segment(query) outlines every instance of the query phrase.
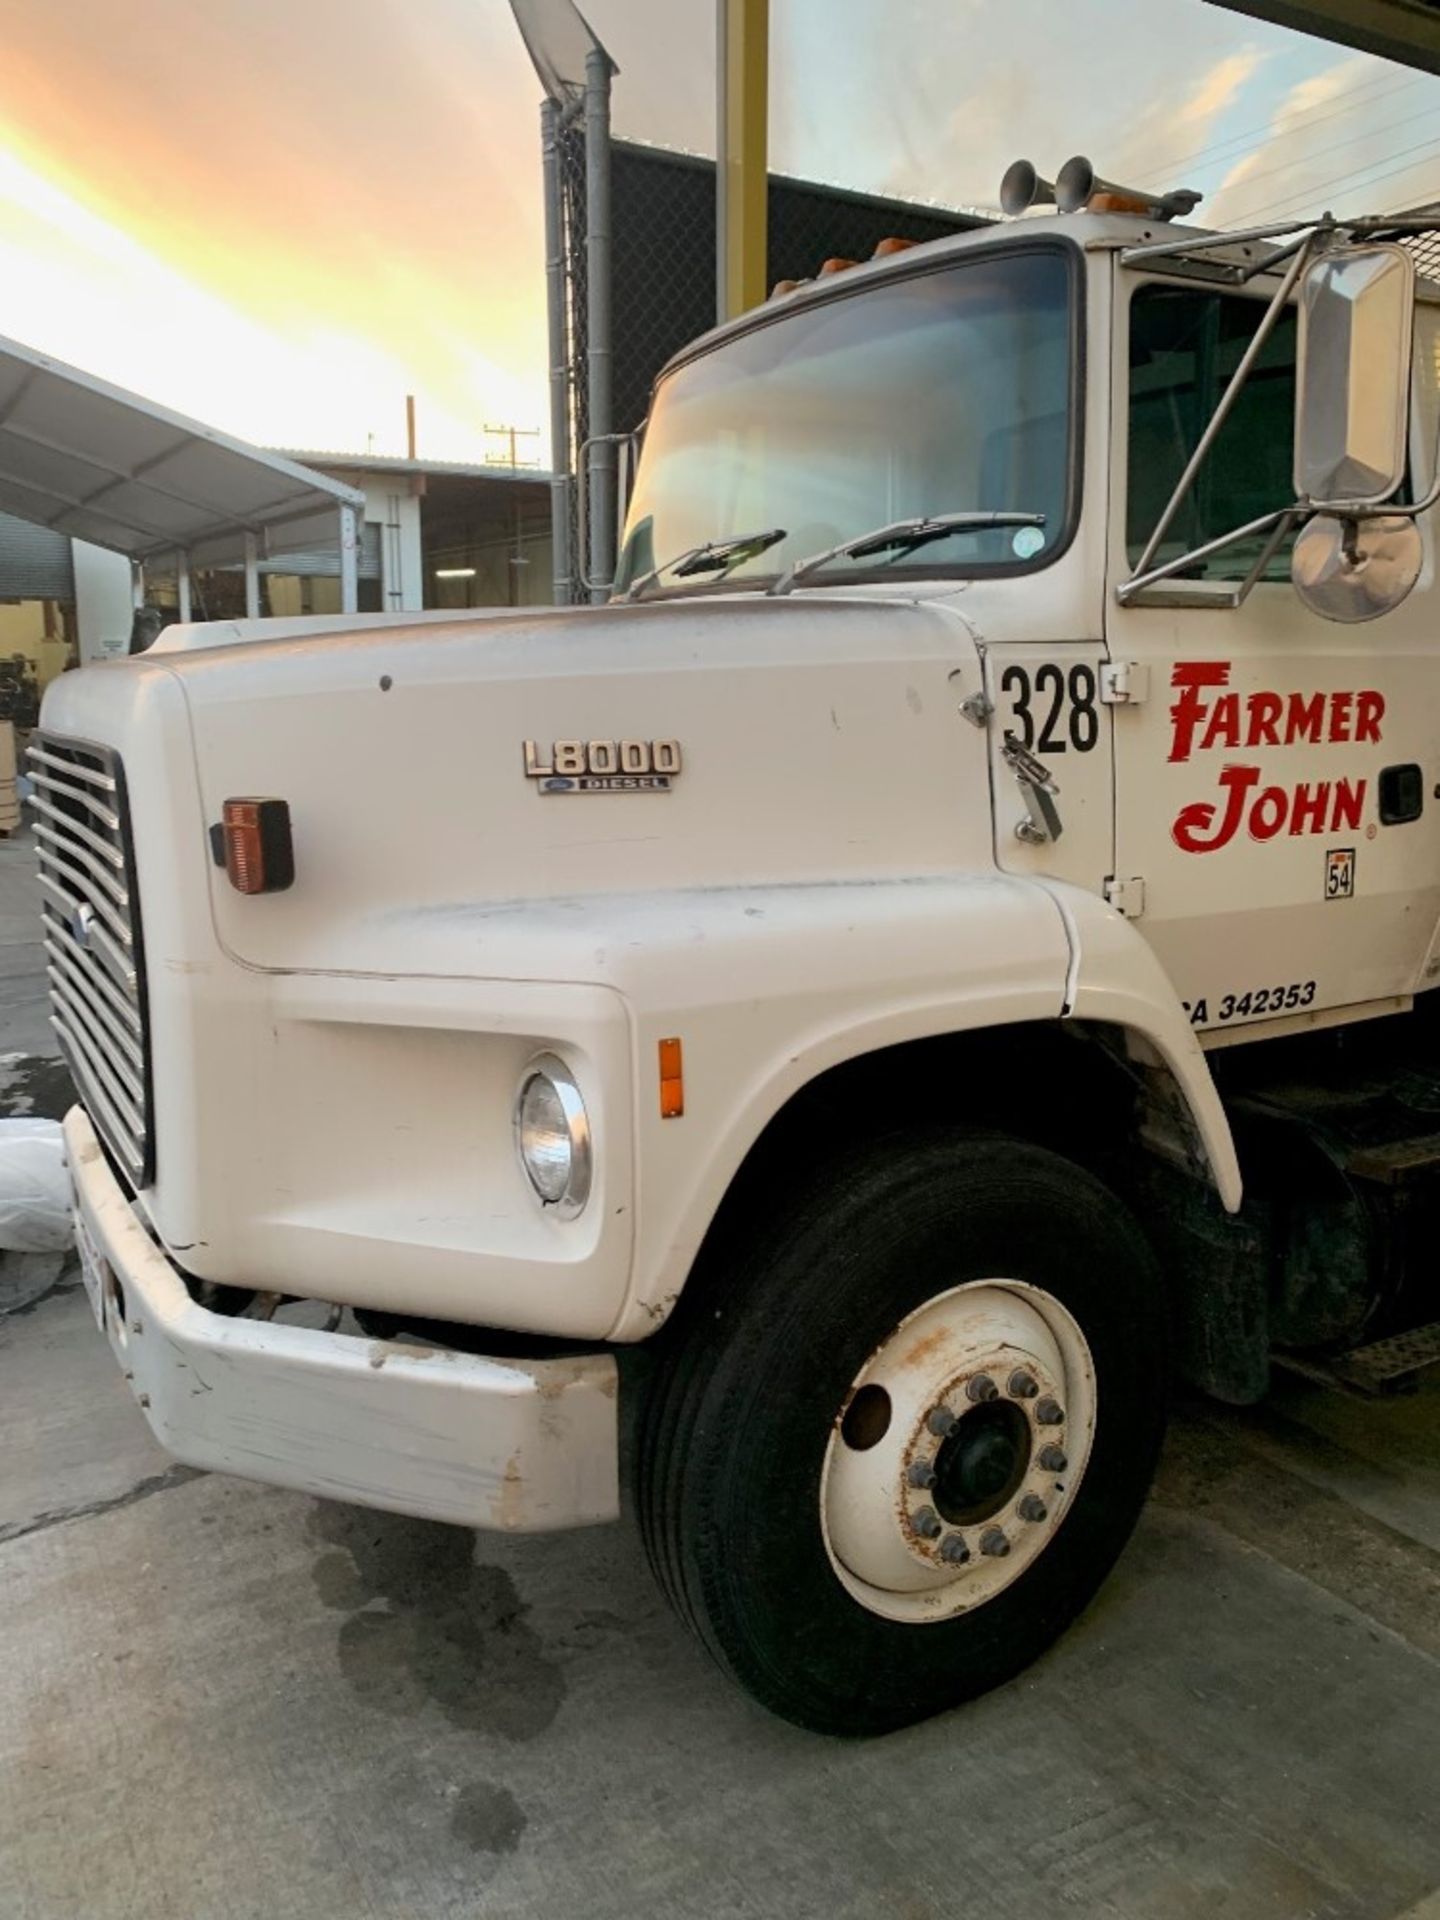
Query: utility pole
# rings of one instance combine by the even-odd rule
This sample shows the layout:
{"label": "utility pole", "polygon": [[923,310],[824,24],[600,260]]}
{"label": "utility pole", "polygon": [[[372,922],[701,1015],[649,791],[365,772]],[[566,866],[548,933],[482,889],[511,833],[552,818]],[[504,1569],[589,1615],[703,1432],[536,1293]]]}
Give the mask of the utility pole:
{"label": "utility pole", "polygon": [[486,436],[504,440],[508,447],[508,457],[491,455],[487,452],[486,465],[508,466],[512,470],[522,467],[533,468],[539,466],[538,454],[523,461],[518,458],[517,443],[518,439],[540,439],[540,430],[536,428],[522,428],[512,425],[493,425],[486,423],[482,429]]}

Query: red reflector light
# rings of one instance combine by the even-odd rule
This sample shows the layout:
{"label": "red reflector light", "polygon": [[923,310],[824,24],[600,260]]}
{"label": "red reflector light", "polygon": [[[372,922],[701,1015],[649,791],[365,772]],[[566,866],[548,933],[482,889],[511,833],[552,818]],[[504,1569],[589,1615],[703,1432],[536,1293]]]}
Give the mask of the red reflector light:
{"label": "red reflector light", "polygon": [[295,871],[289,805],[284,799],[249,797],[226,799],[223,808],[223,840],[227,875],[234,889],[248,895],[282,891],[292,886]]}

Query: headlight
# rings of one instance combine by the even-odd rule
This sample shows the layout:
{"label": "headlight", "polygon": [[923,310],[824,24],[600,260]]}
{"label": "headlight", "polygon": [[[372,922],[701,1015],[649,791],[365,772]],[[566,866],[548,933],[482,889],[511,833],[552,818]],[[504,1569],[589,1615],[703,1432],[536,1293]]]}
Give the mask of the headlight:
{"label": "headlight", "polygon": [[516,1101],[515,1126],[519,1156],[530,1183],[543,1204],[563,1218],[573,1218],[582,1211],[589,1196],[592,1179],[592,1151],[588,1117],[580,1091],[570,1071],[558,1057],[546,1053],[530,1063],[522,1079]]}

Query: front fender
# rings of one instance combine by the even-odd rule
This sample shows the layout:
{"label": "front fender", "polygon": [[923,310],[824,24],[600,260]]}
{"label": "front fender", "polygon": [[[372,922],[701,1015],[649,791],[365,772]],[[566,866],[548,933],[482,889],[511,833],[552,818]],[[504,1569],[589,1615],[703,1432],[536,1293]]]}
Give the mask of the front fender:
{"label": "front fender", "polygon": [[[1062,1016],[1070,954],[1065,925],[1052,900],[1030,880],[993,874],[866,883],[725,890],[660,900],[648,925],[631,925],[614,980],[631,1006],[635,1039],[637,1235],[631,1290],[609,1337],[640,1339],[665,1318],[678,1296],[722,1198],[763,1129],[799,1090],[829,1069],[891,1045],[945,1034]],[[679,1036],[684,1046],[685,1113],[669,1121],[659,1117],[658,1041]]]}
{"label": "front fender", "polygon": [[1242,1177],[1228,1119],[1208,1064],[1174,986],[1154,952],[1132,924],[1099,897],[1063,882],[1041,881],[1063,917],[1072,955],[1066,990],[1066,1016],[1111,1025],[1143,1037],[1154,1048],[1177,1083],[1193,1121],[1219,1197],[1228,1212],[1238,1211],[1242,1196]]}
{"label": "front fender", "polygon": [[[1206,1061],[1168,978],[1143,938],[1101,899],[1062,884],[992,875],[939,880],[718,891],[668,899],[647,924],[632,925],[614,981],[631,1006],[635,1041],[637,1232],[631,1287],[608,1337],[621,1341],[641,1339],[669,1316],[720,1203],[764,1128],[802,1088],[833,1067],[903,1042],[1024,1022],[1077,1018],[1122,1028],[1147,1040],[1177,1080],[1226,1209],[1239,1207],[1241,1178],[1228,1123]],[[659,1116],[658,1044],[675,1036],[683,1041],[686,1111],[674,1120]]]}

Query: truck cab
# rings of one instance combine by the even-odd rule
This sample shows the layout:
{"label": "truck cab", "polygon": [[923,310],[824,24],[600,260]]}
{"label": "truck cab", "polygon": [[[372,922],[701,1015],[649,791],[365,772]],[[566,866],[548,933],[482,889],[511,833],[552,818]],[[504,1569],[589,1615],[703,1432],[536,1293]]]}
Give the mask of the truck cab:
{"label": "truck cab", "polygon": [[628,1490],[659,1582],[720,1664],[772,1709],[816,1729],[878,1732],[954,1703],[1018,1671],[1086,1604],[1128,1538],[1159,1447],[1172,1355],[1207,1390],[1240,1402],[1263,1394],[1273,1357],[1383,1385],[1427,1356],[1435,1307],[1425,1248],[1440,1141],[1440,1052],[1425,990],[1440,977],[1440,756],[1433,632],[1436,312],[1413,256],[1423,219],[1222,237],[1095,201],[1071,215],[1010,222],[819,276],[694,344],[659,378],[608,605],[537,613],[365,617],[176,628],[147,655],[69,674],[48,693],[32,756],[54,1022],[80,1097],[66,1124],[82,1257],[97,1317],[159,1438],[192,1463],[466,1525],[537,1530],[613,1520]]}

